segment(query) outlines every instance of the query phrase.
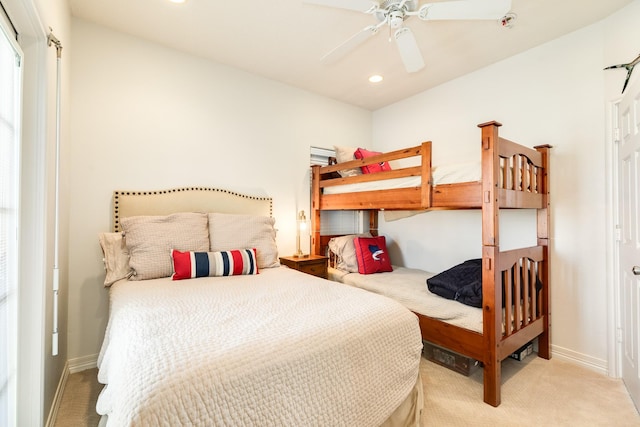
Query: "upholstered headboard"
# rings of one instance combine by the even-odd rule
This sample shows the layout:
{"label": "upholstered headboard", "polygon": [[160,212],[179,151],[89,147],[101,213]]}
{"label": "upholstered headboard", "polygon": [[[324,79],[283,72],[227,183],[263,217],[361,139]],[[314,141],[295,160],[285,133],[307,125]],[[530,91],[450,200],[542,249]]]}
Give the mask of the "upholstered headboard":
{"label": "upholstered headboard", "polygon": [[142,215],[167,215],[180,212],[212,212],[272,216],[272,199],[268,197],[262,197],[250,196],[223,189],[199,187],[189,187],[154,191],[114,191],[113,200],[113,232],[120,232],[120,218]]}

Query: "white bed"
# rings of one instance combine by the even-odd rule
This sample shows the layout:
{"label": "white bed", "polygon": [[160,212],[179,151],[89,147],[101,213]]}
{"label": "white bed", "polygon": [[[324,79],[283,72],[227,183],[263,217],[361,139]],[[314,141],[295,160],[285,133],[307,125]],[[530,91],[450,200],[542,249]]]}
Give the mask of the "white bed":
{"label": "white bed", "polygon": [[[100,383],[106,384],[98,399],[97,410],[102,416],[101,425],[116,426],[142,425],[355,426],[419,426],[422,409],[422,384],[419,374],[422,340],[416,316],[400,304],[385,297],[281,267],[260,268],[259,274],[222,277],[205,277],[175,281],[168,277],[145,280],[117,280],[111,286],[109,320],[98,362]],[[136,215],[180,212],[182,204],[168,207],[163,200],[159,211],[153,207],[157,193],[115,193],[114,229],[134,210]],[[225,203],[225,212],[271,213],[271,200],[262,198],[260,210],[230,207]],[[143,211],[129,207],[131,203],[146,206]],[[161,198],[173,196],[171,192],[160,194]]]}

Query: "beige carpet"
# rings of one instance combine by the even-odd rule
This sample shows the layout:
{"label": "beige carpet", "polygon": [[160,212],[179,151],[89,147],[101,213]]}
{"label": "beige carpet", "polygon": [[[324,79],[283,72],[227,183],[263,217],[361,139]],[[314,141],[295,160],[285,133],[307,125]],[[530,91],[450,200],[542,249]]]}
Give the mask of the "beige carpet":
{"label": "beige carpet", "polygon": [[496,408],[482,403],[482,369],[477,370],[470,378],[424,360],[421,366],[425,395],[425,405],[423,417],[423,426],[489,426],[493,427],[510,426],[640,426],[640,418],[621,380],[610,378],[573,364],[556,359],[546,360],[533,355],[520,362],[508,358],[502,364],[502,404]]}
{"label": "beige carpet", "polygon": [[96,411],[96,403],[98,395],[103,386],[97,382],[97,369],[90,369],[77,373],[71,374],[67,380],[58,412],[54,427],[77,427],[90,426],[94,427],[98,425],[100,418]]}
{"label": "beige carpet", "polygon": [[[503,362],[502,404],[497,408],[482,403],[482,369],[476,371],[471,377],[467,377],[423,359],[421,366],[425,395],[425,405],[423,419],[423,427],[474,426],[482,427],[593,426],[640,426],[640,418],[621,380],[613,379],[556,358],[549,361],[531,356],[521,362],[510,360]],[[95,412],[95,403],[101,387],[96,380],[97,371],[94,369],[70,375],[64,392],[55,427],[68,427],[97,426],[99,418]]]}

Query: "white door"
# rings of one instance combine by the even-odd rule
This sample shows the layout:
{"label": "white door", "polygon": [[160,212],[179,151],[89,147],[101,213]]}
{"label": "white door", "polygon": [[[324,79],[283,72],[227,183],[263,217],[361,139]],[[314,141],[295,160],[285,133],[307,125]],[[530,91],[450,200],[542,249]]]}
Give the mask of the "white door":
{"label": "white door", "polygon": [[619,245],[619,273],[622,338],[622,374],[623,380],[636,406],[640,408],[640,365],[639,361],[640,339],[640,79],[636,79],[635,83],[627,88],[618,109],[619,142],[618,147],[618,206],[620,234]]}

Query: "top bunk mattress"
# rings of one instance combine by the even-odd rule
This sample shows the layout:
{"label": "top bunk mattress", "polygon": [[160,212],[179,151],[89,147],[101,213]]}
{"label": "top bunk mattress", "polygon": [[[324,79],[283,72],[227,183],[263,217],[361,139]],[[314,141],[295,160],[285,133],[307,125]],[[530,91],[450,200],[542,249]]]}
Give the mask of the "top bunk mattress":
{"label": "top bunk mattress", "polygon": [[[432,168],[432,186],[468,182],[476,182],[482,180],[482,170],[480,162],[470,162],[466,163],[461,163],[445,165]],[[368,182],[333,186],[324,188],[323,194],[335,194],[382,190],[383,189],[392,189],[416,187],[421,185],[421,176],[412,176],[410,177],[394,178]]]}
{"label": "top bunk mattress", "polygon": [[390,272],[364,275],[359,273],[349,273],[329,267],[329,275],[330,279],[386,296],[399,302],[412,311],[453,325],[480,333],[483,333],[483,318],[481,309],[465,305],[457,301],[447,299],[431,293],[427,287],[426,280],[436,274],[420,270],[403,267],[393,266],[394,271]]}

